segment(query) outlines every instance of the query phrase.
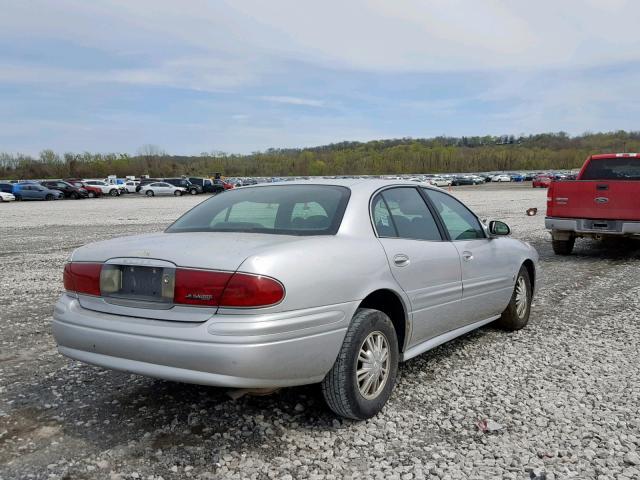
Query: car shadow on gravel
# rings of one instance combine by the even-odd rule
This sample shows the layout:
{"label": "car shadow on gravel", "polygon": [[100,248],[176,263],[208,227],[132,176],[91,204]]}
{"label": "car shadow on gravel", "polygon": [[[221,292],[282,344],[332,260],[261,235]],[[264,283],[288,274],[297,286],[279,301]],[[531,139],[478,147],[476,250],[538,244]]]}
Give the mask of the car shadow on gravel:
{"label": "car shadow on gravel", "polygon": [[[164,381],[100,369],[75,363],[55,373],[55,377],[44,379],[37,384],[26,385],[12,401],[6,417],[0,419],[10,434],[2,438],[8,454],[17,453],[18,439],[26,437],[39,426],[46,426],[84,446],[86,453],[113,449],[120,445],[136,444],[127,454],[134,457],[146,456],[157,450],[198,448],[207,444],[208,460],[215,463],[218,450],[246,451],[268,445],[270,452],[278,453],[278,439],[284,431],[291,429],[332,429],[342,425],[323,403],[318,385],[285,388],[266,396],[245,395],[234,401],[228,394],[228,389]],[[32,453],[49,445],[35,440]]]}

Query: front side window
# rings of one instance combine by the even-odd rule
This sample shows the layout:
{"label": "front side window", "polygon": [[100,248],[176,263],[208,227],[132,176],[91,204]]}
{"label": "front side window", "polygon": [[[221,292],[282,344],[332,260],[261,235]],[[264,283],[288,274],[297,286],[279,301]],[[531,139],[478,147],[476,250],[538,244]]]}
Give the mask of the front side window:
{"label": "front side window", "polygon": [[224,195],[216,196],[200,204],[180,218],[166,230],[170,233],[199,231],[206,232],[249,232],[294,235],[333,235],[338,231],[350,194],[349,188],[326,185],[291,185],[289,186],[271,186],[240,190],[231,190]]}
{"label": "front side window", "polygon": [[449,195],[442,192],[430,189],[424,189],[440,215],[452,241],[486,238],[482,227],[476,217],[469,209],[456,199]]}
{"label": "front side window", "polygon": [[[374,203],[374,222],[383,229],[378,231],[379,236],[395,236],[407,239],[438,241],[442,239],[436,223],[424,200],[415,188],[394,188],[383,191],[380,195],[384,203],[384,207],[380,202]],[[384,235],[383,232],[390,232],[390,228],[386,227],[387,222],[395,231],[396,235]],[[388,214],[388,221],[384,216]]]}

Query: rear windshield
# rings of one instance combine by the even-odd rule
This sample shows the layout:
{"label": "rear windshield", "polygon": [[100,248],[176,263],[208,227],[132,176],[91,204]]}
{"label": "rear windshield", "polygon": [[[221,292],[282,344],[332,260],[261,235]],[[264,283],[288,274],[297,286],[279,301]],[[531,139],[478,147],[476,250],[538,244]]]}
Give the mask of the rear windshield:
{"label": "rear windshield", "polygon": [[592,159],[587,165],[581,177],[582,180],[640,180],[640,159],[632,157],[622,157],[624,158]]}
{"label": "rear windshield", "polygon": [[349,188],[325,185],[282,185],[240,189],[228,191],[200,204],[181,217],[165,231],[170,233],[181,232],[245,232],[296,235],[333,235],[338,231],[350,194]]}

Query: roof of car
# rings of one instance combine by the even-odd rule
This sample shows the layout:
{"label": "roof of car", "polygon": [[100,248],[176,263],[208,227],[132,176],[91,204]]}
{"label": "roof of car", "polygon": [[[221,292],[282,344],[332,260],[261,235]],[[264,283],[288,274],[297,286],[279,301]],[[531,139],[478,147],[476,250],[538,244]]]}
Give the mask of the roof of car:
{"label": "roof of car", "polygon": [[363,190],[373,192],[386,186],[396,185],[401,186],[415,186],[419,185],[423,187],[439,190],[438,188],[426,184],[413,181],[403,180],[369,179],[311,179],[309,180],[301,180],[267,183],[242,187],[240,189],[253,188],[262,188],[272,186],[307,185],[320,185],[341,186],[349,188],[352,190]]}

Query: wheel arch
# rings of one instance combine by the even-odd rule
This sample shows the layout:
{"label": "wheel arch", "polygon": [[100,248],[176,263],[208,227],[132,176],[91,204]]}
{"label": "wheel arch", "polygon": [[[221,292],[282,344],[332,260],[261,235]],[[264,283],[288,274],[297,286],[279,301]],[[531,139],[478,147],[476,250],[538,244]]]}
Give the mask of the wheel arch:
{"label": "wheel arch", "polygon": [[381,311],[387,315],[391,320],[396,331],[400,353],[404,352],[411,331],[409,323],[408,310],[401,296],[396,292],[388,288],[381,288],[368,294],[360,303],[358,308],[369,308]]}

